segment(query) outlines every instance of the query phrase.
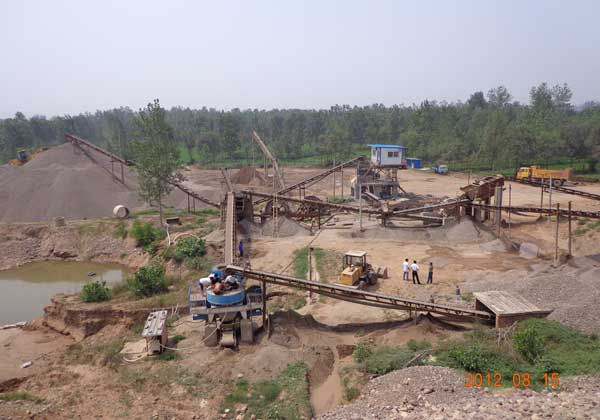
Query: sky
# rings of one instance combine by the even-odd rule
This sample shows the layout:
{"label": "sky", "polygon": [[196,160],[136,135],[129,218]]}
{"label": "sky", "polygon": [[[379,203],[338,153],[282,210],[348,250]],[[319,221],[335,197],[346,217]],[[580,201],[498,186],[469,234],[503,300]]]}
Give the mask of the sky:
{"label": "sky", "polygon": [[600,99],[600,1],[508,0],[401,1],[301,0],[182,1],[178,0],[72,0],[7,0],[0,3],[0,118],[10,117],[18,110],[27,116],[75,114],[124,106],[138,109],[157,97],[163,106],[212,107],[219,109],[326,108],[336,104],[367,105],[376,103],[408,105],[426,100],[466,101],[471,93],[505,85],[517,101],[527,102],[530,88],[544,81],[550,85],[568,83],[573,91],[573,104]]}

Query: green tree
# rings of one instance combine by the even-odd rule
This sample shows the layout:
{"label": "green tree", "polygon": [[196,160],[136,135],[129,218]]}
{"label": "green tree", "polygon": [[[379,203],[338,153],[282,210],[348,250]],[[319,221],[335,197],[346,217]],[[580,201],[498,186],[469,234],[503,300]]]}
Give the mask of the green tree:
{"label": "green tree", "polygon": [[136,163],[135,169],[139,178],[139,193],[142,198],[150,203],[154,202],[158,203],[161,227],[163,223],[163,200],[171,191],[175,183],[181,181],[179,154],[174,138],[173,130],[165,120],[165,111],[160,105],[159,100],[155,99],[153,103],[149,103],[145,109],[141,109],[135,120],[137,131],[137,139],[133,144]]}
{"label": "green tree", "polygon": [[492,106],[499,107],[503,107],[509,104],[513,96],[509,93],[507,88],[503,86],[498,86],[500,87],[494,88],[489,90],[487,94],[488,99],[488,103]]}

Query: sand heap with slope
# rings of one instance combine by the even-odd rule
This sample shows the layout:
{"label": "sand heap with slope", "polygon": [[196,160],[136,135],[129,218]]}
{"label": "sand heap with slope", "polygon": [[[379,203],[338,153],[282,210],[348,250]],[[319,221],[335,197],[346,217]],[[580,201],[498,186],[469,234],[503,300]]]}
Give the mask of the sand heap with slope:
{"label": "sand heap with slope", "polygon": [[[24,166],[16,168],[5,168],[0,173],[0,222],[8,223],[17,222],[41,222],[50,221],[55,217],[63,217],[67,219],[86,219],[112,216],[114,205],[121,204],[133,209],[145,207],[136,190],[138,184],[135,172],[130,167],[124,167],[124,184],[114,179],[111,173],[111,163],[109,158],[94,151],[84,152],[70,144],[64,144],[45,151]],[[182,208],[187,207],[187,198],[185,194],[176,190],[166,199],[166,205]],[[120,164],[114,163],[115,174],[120,178],[121,172]]]}

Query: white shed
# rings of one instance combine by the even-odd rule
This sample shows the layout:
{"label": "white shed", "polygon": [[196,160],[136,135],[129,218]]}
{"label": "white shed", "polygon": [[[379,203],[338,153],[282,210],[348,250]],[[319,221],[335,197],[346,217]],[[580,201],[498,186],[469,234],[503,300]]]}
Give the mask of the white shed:
{"label": "white shed", "polygon": [[404,157],[404,153],[405,147],[400,145],[378,144],[368,144],[371,148],[371,161],[374,165],[379,166],[402,166]]}

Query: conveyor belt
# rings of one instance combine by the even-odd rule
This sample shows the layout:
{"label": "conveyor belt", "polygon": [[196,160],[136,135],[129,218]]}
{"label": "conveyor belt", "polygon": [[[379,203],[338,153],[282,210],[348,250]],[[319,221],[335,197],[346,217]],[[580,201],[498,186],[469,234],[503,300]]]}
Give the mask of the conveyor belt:
{"label": "conveyor belt", "polygon": [[[305,179],[295,184],[282,189],[277,192],[278,197],[299,188],[308,186],[320,181],[321,180],[335,172],[340,170],[348,166],[351,166],[364,159],[364,157],[360,156],[356,158],[342,163],[326,170],[318,174],[311,177]],[[267,198],[262,198],[255,203],[258,204],[268,200]]]}
{"label": "conveyor belt", "polygon": [[[557,191],[568,194],[576,195],[595,200],[600,200],[600,195],[583,191],[573,189],[562,186],[552,186],[552,191]],[[525,179],[519,179],[512,177],[507,178],[512,182],[516,182],[527,185],[545,188],[546,189],[551,188],[546,184]]]}
{"label": "conveyor belt", "polygon": [[233,192],[228,192],[226,201],[225,230],[225,245],[224,249],[225,257],[225,264],[233,264],[235,259],[236,233],[236,216],[235,197]]}
{"label": "conveyor belt", "polygon": [[[281,196],[277,193],[277,200],[302,204],[309,204],[316,207],[328,208],[339,211],[359,212],[360,211],[359,207],[347,205],[330,203],[323,201],[319,201],[307,199],[303,199]],[[258,197],[263,197],[258,201],[254,203],[275,199],[275,195],[262,193],[247,190],[241,192]],[[363,207],[362,212],[365,214],[381,215],[384,211],[377,209]]]}
{"label": "conveyor belt", "polygon": [[[499,206],[471,203],[468,206],[482,208],[489,210],[494,210],[509,211],[515,213],[534,213],[541,214],[556,215],[557,211],[554,207],[553,209],[547,208],[534,207],[506,206]],[[559,212],[561,217],[568,217],[569,213],[574,217],[582,217],[594,219],[600,219],[600,212],[596,212],[576,210],[571,210],[571,212],[565,209],[560,209]]]}
{"label": "conveyor belt", "polygon": [[[96,151],[97,152],[106,156],[119,163],[129,166],[135,166],[135,162],[130,160],[126,160],[93,144],[79,137],[69,134],[65,134],[65,139],[78,147],[85,146]],[[199,195],[198,194],[179,183],[172,183],[173,186],[192,197],[208,205],[218,208],[220,208],[219,204]]]}
{"label": "conveyor belt", "polygon": [[347,287],[305,280],[285,275],[248,269],[232,265],[227,265],[226,270],[231,273],[241,274],[248,278],[297,289],[306,290],[336,299],[348,301],[353,303],[390,309],[428,312],[462,319],[486,321],[494,321],[494,315],[488,312],[409,299],[400,297],[369,292]]}

